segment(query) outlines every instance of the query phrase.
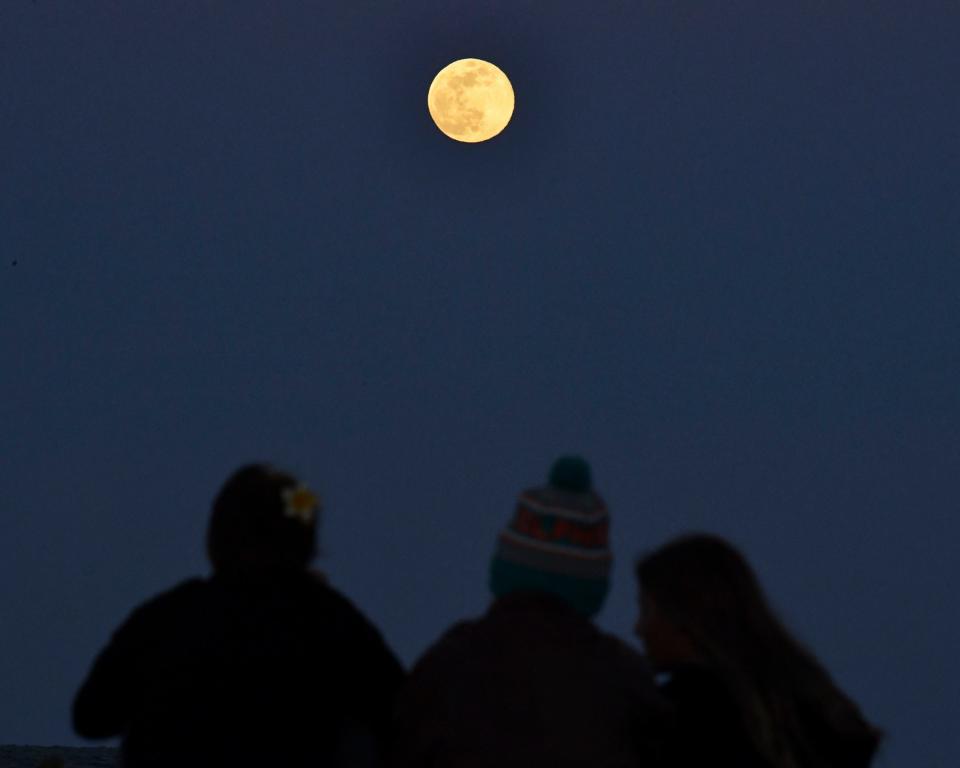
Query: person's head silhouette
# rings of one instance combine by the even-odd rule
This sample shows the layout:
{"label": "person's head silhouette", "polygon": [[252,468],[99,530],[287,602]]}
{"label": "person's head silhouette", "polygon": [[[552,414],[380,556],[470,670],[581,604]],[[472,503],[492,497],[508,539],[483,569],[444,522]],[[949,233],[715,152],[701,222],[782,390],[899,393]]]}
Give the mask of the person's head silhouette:
{"label": "person's head silhouette", "polygon": [[642,612],[636,631],[643,638],[650,660],[662,668],[685,662],[715,663],[724,667],[740,668],[756,658],[758,643],[767,638],[784,636],[785,632],[769,605],[751,566],[735,547],[720,537],[707,534],[692,534],[675,539],[646,556],[638,563],[636,572],[641,590]]}
{"label": "person's head silhouette", "polygon": [[243,466],[228,479],[214,500],[207,535],[207,552],[215,573],[225,575],[250,575],[305,570],[316,553],[316,530],[320,506],[316,496],[292,475],[265,464]]}

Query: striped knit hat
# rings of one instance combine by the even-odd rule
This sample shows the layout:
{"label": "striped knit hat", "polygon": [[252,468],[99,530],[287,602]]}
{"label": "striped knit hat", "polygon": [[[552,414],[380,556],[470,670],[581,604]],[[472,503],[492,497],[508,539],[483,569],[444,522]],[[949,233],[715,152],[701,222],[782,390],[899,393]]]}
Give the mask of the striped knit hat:
{"label": "striped knit hat", "polygon": [[585,616],[593,616],[599,611],[608,591],[612,556],[608,546],[609,517],[605,503],[592,489],[590,466],[581,457],[562,457],[553,464],[547,486],[527,490],[520,494],[512,522],[499,534],[497,549],[491,563],[490,590],[498,597],[514,591],[544,591],[560,596]]}

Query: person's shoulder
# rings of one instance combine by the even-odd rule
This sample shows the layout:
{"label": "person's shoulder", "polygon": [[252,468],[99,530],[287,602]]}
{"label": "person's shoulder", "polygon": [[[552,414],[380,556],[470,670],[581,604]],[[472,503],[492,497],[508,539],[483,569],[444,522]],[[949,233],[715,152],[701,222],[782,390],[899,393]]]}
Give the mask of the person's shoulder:
{"label": "person's shoulder", "polygon": [[182,581],[157,595],[158,599],[178,600],[197,596],[206,592],[209,586],[209,581],[200,577],[192,577]]}
{"label": "person's shoulder", "polygon": [[203,599],[207,582],[199,578],[191,578],[150,597],[135,607],[117,631],[124,634],[150,628],[166,622],[171,618],[193,608]]}
{"label": "person's shoulder", "polygon": [[465,658],[470,658],[479,663],[479,652],[490,647],[482,638],[483,623],[482,619],[461,620],[444,631],[423,653],[414,665],[413,670],[415,674],[435,669],[444,669],[452,664],[456,665]]}
{"label": "person's shoulder", "polygon": [[304,596],[316,606],[326,613],[339,617],[344,620],[369,623],[367,617],[351,598],[329,583],[326,578],[311,574],[307,574],[301,584]]}
{"label": "person's shoulder", "polygon": [[450,648],[473,643],[481,639],[487,626],[482,617],[471,619],[463,619],[454,623],[439,637],[434,646],[438,647]]}
{"label": "person's shoulder", "polygon": [[194,577],[185,580],[153,596],[141,604],[141,609],[160,610],[186,602],[201,599],[208,589],[208,581],[198,577]]}
{"label": "person's shoulder", "polygon": [[364,664],[389,687],[398,685],[404,674],[402,666],[380,630],[347,596],[329,584],[325,577],[314,574],[307,574],[307,580],[302,584],[313,601],[312,616],[312,625],[321,641],[337,652],[342,660],[350,659]]}
{"label": "person's shoulder", "polygon": [[148,612],[160,612],[175,609],[186,604],[190,604],[203,599],[209,589],[209,582],[199,577],[195,577],[184,580],[173,586],[158,593],[141,603],[137,610]]}
{"label": "person's shoulder", "polygon": [[329,583],[326,579],[309,573],[301,586],[310,603],[315,620],[323,627],[325,634],[329,634],[328,630],[334,627],[338,628],[340,637],[345,639],[348,644],[356,642],[366,645],[370,644],[381,645],[385,644],[382,634],[376,626],[351,598]]}

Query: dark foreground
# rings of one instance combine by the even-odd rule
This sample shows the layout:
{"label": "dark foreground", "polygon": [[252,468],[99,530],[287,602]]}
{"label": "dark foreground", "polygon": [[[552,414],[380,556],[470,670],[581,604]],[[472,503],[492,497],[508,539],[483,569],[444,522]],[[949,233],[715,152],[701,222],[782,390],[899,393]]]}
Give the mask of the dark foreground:
{"label": "dark foreground", "polygon": [[0,745],[0,768],[38,768],[42,761],[58,757],[62,759],[64,768],[114,768],[117,764],[118,749],[103,747],[55,747]]}

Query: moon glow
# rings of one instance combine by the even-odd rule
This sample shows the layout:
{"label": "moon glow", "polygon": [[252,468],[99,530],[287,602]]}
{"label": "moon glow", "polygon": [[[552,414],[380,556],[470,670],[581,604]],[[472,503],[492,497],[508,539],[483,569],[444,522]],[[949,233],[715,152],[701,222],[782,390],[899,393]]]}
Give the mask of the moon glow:
{"label": "moon glow", "polygon": [[514,91],[508,78],[497,66],[479,59],[468,58],[455,61],[440,70],[430,85],[427,98],[430,115],[439,129],[450,138],[458,141],[472,143],[485,141],[499,134],[506,126],[511,118],[514,107]]}

